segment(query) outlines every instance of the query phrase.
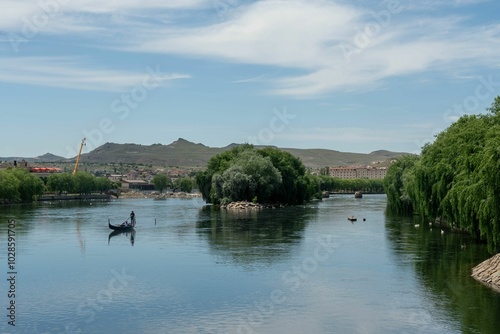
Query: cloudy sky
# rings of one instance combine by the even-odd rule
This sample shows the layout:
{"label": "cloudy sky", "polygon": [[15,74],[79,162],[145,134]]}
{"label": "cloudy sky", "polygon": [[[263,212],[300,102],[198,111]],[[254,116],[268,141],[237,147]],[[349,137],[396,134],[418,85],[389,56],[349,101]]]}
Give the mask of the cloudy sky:
{"label": "cloudy sky", "polygon": [[66,157],[75,156],[82,137],[88,137],[85,152],[105,143],[168,144],[180,137],[210,146],[225,146],[233,142],[276,145],[282,147],[321,148],[358,152],[386,149],[395,151],[416,152],[461,114],[482,113],[500,93],[500,3],[495,0],[399,0],[379,1],[357,0],[267,0],[255,1],[219,0],[1,0],[0,5],[0,156],[36,156],[49,152]]}

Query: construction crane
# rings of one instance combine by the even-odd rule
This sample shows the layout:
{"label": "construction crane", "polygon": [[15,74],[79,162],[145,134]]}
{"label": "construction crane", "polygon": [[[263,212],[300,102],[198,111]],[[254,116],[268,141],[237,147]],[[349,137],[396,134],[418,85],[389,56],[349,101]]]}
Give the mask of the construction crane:
{"label": "construction crane", "polygon": [[85,145],[86,138],[84,137],[82,140],[79,150],[76,160],[75,166],[72,174],[74,175],[77,171],[81,154],[83,146]]}

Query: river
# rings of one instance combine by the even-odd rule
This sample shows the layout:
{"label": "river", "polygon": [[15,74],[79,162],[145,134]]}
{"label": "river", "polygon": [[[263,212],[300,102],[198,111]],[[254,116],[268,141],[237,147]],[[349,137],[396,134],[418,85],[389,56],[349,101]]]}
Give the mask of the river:
{"label": "river", "polygon": [[[20,206],[0,207],[0,266],[3,276],[0,294],[1,317],[0,332],[6,333],[497,333],[500,326],[500,295],[472,279],[470,273],[472,267],[489,257],[485,245],[473,243],[466,235],[444,231],[416,217],[402,217],[386,212],[386,197],[382,195],[366,195],[360,200],[348,195],[337,195],[319,202],[295,207],[245,212],[229,212],[208,206],[200,199],[122,199],[100,202],[59,202]],[[106,223],[122,223],[132,210],[136,212],[137,226],[134,233],[112,234]],[[16,256],[7,256],[9,229],[16,236],[10,241]],[[356,222],[346,220],[352,214],[358,218]],[[13,301],[15,306],[14,312],[8,309]]]}

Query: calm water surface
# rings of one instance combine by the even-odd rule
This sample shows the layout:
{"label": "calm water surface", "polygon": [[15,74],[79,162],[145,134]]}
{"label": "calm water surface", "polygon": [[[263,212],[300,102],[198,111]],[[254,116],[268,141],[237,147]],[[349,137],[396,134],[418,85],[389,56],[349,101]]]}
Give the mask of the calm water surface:
{"label": "calm water surface", "polygon": [[[8,286],[2,282],[0,296],[1,315],[0,332],[5,333],[497,333],[500,326],[500,296],[470,278],[471,268],[488,257],[484,245],[473,244],[466,236],[441,230],[415,218],[404,218],[386,213],[386,196],[366,195],[361,201],[348,196],[338,196],[305,206],[243,213],[221,211],[205,205],[201,199],[133,200],[117,200],[106,202],[59,203],[0,208],[0,266],[4,283],[8,277],[7,240],[7,219],[16,219],[16,327],[7,324]],[[136,212],[138,224],[134,234],[111,234],[106,222],[119,223],[125,220],[132,209]],[[352,214],[359,220],[351,224],[346,218]]]}

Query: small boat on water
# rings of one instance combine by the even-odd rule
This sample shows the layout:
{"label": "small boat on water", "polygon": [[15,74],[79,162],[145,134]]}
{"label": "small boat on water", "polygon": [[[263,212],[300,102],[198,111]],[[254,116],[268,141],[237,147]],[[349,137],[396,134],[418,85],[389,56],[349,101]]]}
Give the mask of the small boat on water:
{"label": "small boat on water", "polygon": [[352,222],[357,221],[357,218],[353,216],[351,216],[347,218],[348,220]]}
{"label": "small boat on water", "polygon": [[120,225],[113,225],[108,222],[109,228],[116,231],[129,231],[135,228],[133,227],[135,226],[129,225],[124,226]]}
{"label": "small boat on water", "polygon": [[362,198],[363,196],[361,191],[356,191],[354,195],[354,198]]}
{"label": "small boat on water", "polygon": [[135,225],[135,220],[130,224],[129,224],[126,222],[120,225],[112,225],[108,219],[108,225],[110,229],[117,231],[130,231],[134,229]]}

